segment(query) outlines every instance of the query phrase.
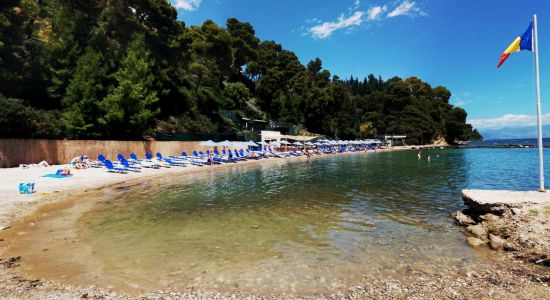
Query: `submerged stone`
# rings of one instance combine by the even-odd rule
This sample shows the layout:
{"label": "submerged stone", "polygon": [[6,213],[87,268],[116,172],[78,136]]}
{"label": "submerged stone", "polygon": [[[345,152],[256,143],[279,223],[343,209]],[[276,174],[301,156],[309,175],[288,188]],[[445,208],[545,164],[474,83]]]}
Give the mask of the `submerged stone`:
{"label": "submerged stone", "polygon": [[488,235],[486,230],[482,225],[478,224],[479,225],[471,225],[465,228],[468,231],[476,237],[483,240],[487,240]]}
{"label": "submerged stone", "polygon": [[468,244],[473,247],[477,247],[485,244],[486,243],[482,240],[478,238],[474,237],[468,237],[467,240]]}

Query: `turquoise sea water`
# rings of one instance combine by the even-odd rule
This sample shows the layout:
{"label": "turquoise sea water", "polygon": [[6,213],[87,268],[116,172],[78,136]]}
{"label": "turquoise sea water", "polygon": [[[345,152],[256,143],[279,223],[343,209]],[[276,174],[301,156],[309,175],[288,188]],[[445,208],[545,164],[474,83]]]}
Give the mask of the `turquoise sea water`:
{"label": "turquoise sea water", "polygon": [[[535,190],[539,181],[536,176],[537,157],[535,149],[440,149],[423,151],[423,160],[418,160],[414,151],[327,156],[293,163],[291,159],[272,160],[255,166],[240,166],[174,177],[158,182],[148,182],[125,189],[104,191],[102,196],[104,200],[79,220],[81,240],[93,249],[94,257],[103,264],[105,273],[123,278],[129,285],[234,290],[256,293],[268,292],[317,293],[332,292],[377,279],[394,278],[404,280],[423,272],[451,273],[462,272],[491,263],[499,256],[488,251],[472,249],[465,244],[465,234],[451,221],[450,213],[463,208],[460,190],[466,188]],[[431,163],[426,160],[426,154],[432,155]]]}

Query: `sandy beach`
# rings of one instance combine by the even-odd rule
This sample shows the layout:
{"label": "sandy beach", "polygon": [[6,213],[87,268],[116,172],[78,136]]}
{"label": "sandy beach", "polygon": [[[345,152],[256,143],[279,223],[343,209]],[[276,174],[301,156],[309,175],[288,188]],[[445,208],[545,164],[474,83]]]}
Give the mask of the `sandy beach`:
{"label": "sandy beach", "polygon": [[[140,181],[150,178],[205,171],[231,167],[236,164],[229,163],[211,166],[198,166],[189,164],[185,167],[176,167],[156,169],[142,168],[142,172],[130,172],[126,174],[107,173],[104,168],[73,169],[69,164],[44,167],[32,166],[28,169],[20,168],[0,168],[0,195],[0,228],[8,226],[9,222],[16,217],[23,215],[38,204],[58,200],[83,192],[129,181]],[[53,174],[59,169],[70,169],[73,176],[65,179],[42,177],[47,174]],[[28,182],[35,183],[35,194],[20,194],[18,190],[18,184]],[[236,165],[246,165],[268,163],[282,158],[271,158],[267,159],[240,161]],[[383,152],[409,150],[415,147],[404,146],[377,150],[377,152]],[[292,156],[285,159],[289,161],[308,160],[305,156]],[[310,159],[320,158],[327,155],[314,155]],[[349,153],[333,154],[334,155],[353,155],[358,153]],[[357,152],[360,154],[365,152]]]}
{"label": "sandy beach", "polygon": [[[225,164],[209,166],[199,166],[188,164],[184,167],[174,167],[156,169],[142,168],[141,172],[129,172],[125,174],[120,174],[108,172],[103,168],[74,169],[69,165],[54,165],[46,167],[32,166],[26,169],[22,168],[0,168],[0,195],[0,228],[8,227],[11,221],[30,212],[38,205],[48,203],[91,190],[102,188],[131,181],[141,181],[153,178],[159,178],[173,175],[215,170],[215,169],[232,167],[236,164]],[[30,182],[35,183],[35,194],[20,194],[18,190],[19,183],[27,183]],[[41,176],[48,174],[53,174],[59,169],[70,169],[72,176],[65,178],[50,178]],[[273,162],[281,158],[268,158],[270,159],[239,161],[238,166]],[[377,150],[382,152],[411,149],[408,147]],[[298,157],[288,157],[287,160],[306,160],[305,156]],[[345,153],[337,155],[349,155],[354,153]],[[323,156],[314,156],[310,159],[315,159]]]}
{"label": "sandy beach", "polygon": [[[264,160],[250,160],[232,164],[199,167],[195,166],[164,168],[159,170],[145,169],[140,173],[117,174],[109,173],[102,169],[71,170],[74,175],[67,179],[45,178],[41,175],[53,173],[58,169],[68,167],[68,165],[41,167],[0,169],[0,176],[3,180],[0,185],[1,200],[0,207],[0,252],[2,259],[0,269],[0,294],[4,297],[22,299],[36,299],[46,297],[52,299],[81,298],[104,299],[206,299],[214,298],[225,299],[252,297],[259,299],[298,298],[403,299],[440,299],[441,294],[453,299],[490,298],[513,296],[518,299],[546,298],[549,290],[547,285],[550,275],[547,270],[510,258],[510,262],[502,262],[497,270],[476,270],[451,276],[431,273],[414,274],[414,281],[404,282],[383,279],[350,288],[348,292],[331,295],[317,295],[296,297],[291,295],[267,295],[225,294],[212,291],[186,290],[168,290],[150,291],[140,294],[120,292],[109,285],[98,283],[94,285],[78,286],[69,285],[45,278],[36,278],[21,271],[18,266],[26,260],[16,256],[4,257],[9,241],[4,239],[16,225],[45,204],[61,203],[64,199],[73,198],[81,194],[114,186],[127,185],[178,174],[189,174],[208,171],[213,173],[217,169],[275,163],[280,159],[272,158]],[[20,195],[16,189],[20,182],[35,182],[37,192],[30,195]],[[286,158],[288,162],[308,160],[307,156]],[[383,152],[410,149],[410,146],[390,149],[378,150]],[[365,153],[347,153],[338,155],[360,155]],[[324,156],[314,156],[310,159],[318,159]]]}

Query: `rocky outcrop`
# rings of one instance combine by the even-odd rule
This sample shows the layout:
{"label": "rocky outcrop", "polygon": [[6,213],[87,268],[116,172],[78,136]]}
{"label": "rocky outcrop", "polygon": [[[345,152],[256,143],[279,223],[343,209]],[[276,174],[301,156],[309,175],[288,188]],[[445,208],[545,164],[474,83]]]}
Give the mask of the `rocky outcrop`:
{"label": "rocky outcrop", "polygon": [[488,234],[486,229],[480,224],[476,224],[478,225],[471,225],[466,227],[466,230],[479,239],[486,241],[488,238]]}
{"label": "rocky outcrop", "polygon": [[475,222],[470,216],[466,215],[461,211],[456,211],[458,212],[453,212],[451,215],[457,224],[461,226],[466,226],[475,224]]}
{"label": "rocky outcrop", "polygon": [[439,135],[437,138],[432,141],[432,145],[438,147],[445,147],[450,145],[446,142],[446,141],[444,137],[445,136]]}
{"label": "rocky outcrop", "polygon": [[527,205],[533,204],[550,203],[550,193],[543,193],[532,191],[518,191],[496,190],[466,190],[462,190],[462,194],[464,202],[472,211],[478,214],[489,214],[501,215],[505,212],[513,208],[521,208]]}
{"label": "rocky outcrop", "polygon": [[489,245],[491,249],[496,250],[503,250],[506,244],[506,240],[503,239],[498,236],[491,234],[489,234]]}
{"label": "rocky outcrop", "polygon": [[467,243],[474,247],[487,245],[492,249],[498,251],[505,251],[513,253],[515,257],[534,263],[547,260],[550,255],[550,193],[503,191],[463,190],[464,203],[468,206],[467,210],[454,212],[452,216],[457,224],[464,227],[471,236],[467,238]]}

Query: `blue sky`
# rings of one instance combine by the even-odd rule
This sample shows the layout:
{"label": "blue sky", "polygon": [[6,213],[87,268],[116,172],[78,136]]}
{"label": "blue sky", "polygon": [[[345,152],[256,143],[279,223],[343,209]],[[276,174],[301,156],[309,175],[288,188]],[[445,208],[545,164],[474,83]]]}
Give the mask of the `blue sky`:
{"label": "blue sky", "polygon": [[371,73],[379,74],[386,79],[395,75],[402,77],[417,76],[435,86],[443,85],[449,88],[453,94],[451,102],[467,110],[469,121],[479,129],[528,126],[535,124],[534,73],[532,54],[524,51],[512,54],[500,69],[495,68],[500,55],[511,42],[526,29],[534,13],[538,13],[539,29],[542,104],[544,124],[550,124],[550,1],[541,0],[503,1],[439,0],[379,0],[375,1],[359,0],[255,0],[170,0],[178,9],[178,18],[188,25],[200,25],[208,18],[223,26],[227,18],[232,17],[252,23],[260,40],[275,40],[291,51],[295,52],[304,64],[318,56],[322,59],[324,67],[342,78],[363,77]]}

